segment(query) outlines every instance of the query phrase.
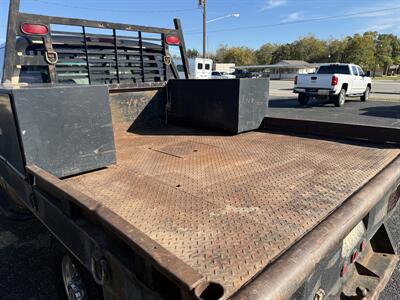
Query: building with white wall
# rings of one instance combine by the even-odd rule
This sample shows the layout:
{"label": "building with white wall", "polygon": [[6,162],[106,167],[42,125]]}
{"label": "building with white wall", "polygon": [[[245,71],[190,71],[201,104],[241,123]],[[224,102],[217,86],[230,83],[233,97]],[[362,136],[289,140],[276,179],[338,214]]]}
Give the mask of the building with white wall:
{"label": "building with white wall", "polygon": [[213,67],[213,71],[224,72],[230,74],[234,72],[235,70],[235,63],[214,63]]}
{"label": "building with white wall", "polygon": [[282,60],[275,64],[263,65],[256,65],[235,67],[238,69],[247,70],[251,72],[267,72],[270,74],[270,78],[273,79],[283,80],[288,79],[293,79],[298,74],[306,74],[311,73],[315,73],[320,64],[310,63],[300,60]]}

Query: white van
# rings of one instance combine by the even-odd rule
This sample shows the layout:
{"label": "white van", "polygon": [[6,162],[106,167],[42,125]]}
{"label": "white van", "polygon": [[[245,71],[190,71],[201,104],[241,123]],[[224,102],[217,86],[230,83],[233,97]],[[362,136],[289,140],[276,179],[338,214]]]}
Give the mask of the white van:
{"label": "white van", "polygon": [[[211,79],[213,61],[211,59],[197,58],[190,58],[188,59],[189,63],[189,69],[191,74],[191,78],[196,79]],[[183,67],[183,65],[181,59],[174,60],[176,65],[179,73],[179,78],[185,78]]]}

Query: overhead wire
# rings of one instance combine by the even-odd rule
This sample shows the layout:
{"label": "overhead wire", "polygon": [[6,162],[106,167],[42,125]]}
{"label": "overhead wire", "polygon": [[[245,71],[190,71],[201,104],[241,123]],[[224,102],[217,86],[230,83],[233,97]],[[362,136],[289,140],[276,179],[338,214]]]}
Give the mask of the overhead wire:
{"label": "overhead wire", "polygon": [[[371,10],[345,14],[330,16],[318,17],[306,19],[297,20],[293,21],[286,21],[275,23],[256,25],[247,26],[213,30],[209,30],[208,33],[228,32],[232,31],[236,31],[256,29],[281,26],[288,25],[313,22],[316,21],[321,21],[337,19],[346,18],[359,15],[366,15],[374,13],[397,10],[400,9],[400,6],[393,6],[395,7],[381,9]],[[188,31],[184,34],[200,34],[203,32],[199,30],[200,31]]]}
{"label": "overhead wire", "polygon": [[198,10],[198,8],[177,9],[159,10],[133,10],[125,9],[121,10],[105,8],[93,7],[88,7],[75,5],[60,3],[52,2],[44,0],[32,0],[33,2],[37,2],[49,5],[68,8],[83,10],[97,11],[118,12],[142,13],[156,14],[159,13],[179,13],[190,12]]}

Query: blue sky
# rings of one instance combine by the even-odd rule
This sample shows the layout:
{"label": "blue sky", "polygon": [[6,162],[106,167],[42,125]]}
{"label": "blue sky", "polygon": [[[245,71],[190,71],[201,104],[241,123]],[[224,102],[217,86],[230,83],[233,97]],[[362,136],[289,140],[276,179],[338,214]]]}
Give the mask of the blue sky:
{"label": "blue sky", "polygon": [[[226,44],[230,46],[241,45],[256,48],[265,43],[286,43],[311,33],[320,38],[339,38],[359,32],[374,30],[384,33],[394,33],[400,35],[400,0],[225,0],[208,0],[208,21],[217,18],[236,13],[241,17],[231,17],[208,23],[208,50],[213,51],[221,44]],[[21,0],[21,9],[26,12],[69,17],[93,19],[152,26],[173,27],[172,17],[181,18],[185,33],[187,47],[201,49],[202,11],[197,7],[198,0],[61,0]],[[0,41],[4,41],[7,20],[8,0],[0,0]]]}

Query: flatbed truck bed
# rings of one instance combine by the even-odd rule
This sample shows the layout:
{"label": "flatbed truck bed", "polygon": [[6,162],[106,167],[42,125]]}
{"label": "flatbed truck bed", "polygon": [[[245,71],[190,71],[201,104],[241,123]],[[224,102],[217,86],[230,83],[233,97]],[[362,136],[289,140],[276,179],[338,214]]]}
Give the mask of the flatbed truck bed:
{"label": "flatbed truck bed", "polygon": [[[96,169],[58,177],[35,165],[26,165],[27,178],[22,176],[2,160],[2,178],[11,196],[15,193],[70,251],[92,270],[93,275],[103,287],[108,299],[124,299],[129,280],[156,269],[179,287],[180,292],[172,294],[183,299],[227,299],[239,295],[237,299],[251,299],[267,295],[264,290],[257,292],[251,285],[270,284],[277,289],[270,298],[287,291],[281,298],[288,298],[302,285],[302,280],[260,280],[264,276],[271,276],[275,267],[285,263],[292,276],[307,276],[323,261],[333,255],[335,260],[347,260],[364,235],[370,242],[369,252],[362,257],[366,266],[379,273],[378,278],[369,288],[378,294],[398,258],[388,245],[381,249],[374,239],[385,237],[384,217],[395,207],[400,194],[400,146],[394,142],[380,143],[373,139],[343,139],[310,135],[288,134],[268,128],[268,116],[260,129],[235,135],[171,125],[134,127],[138,117],[136,109],[132,109],[132,102],[145,99],[160,101],[158,89],[151,91],[123,91],[106,95],[104,87],[50,87],[46,88],[4,89],[12,96],[2,98],[5,116],[9,119],[8,100],[14,101],[22,135],[39,133],[41,140],[54,133],[45,119],[74,132],[87,137],[93,150],[78,155],[84,157],[98,153],[103,148],[107,154],[107,134],[96,141],[100,129],[111,128],[115,144],[116,162]],[[102,101],[109,102],[112,124],[93,123],[96,118],[89,116],[89,124],[76,119],[62,123],[54,116],[52,104],[63,103],[66,119],[71,109],[73,114],[85,116],[88,108],[93,115],[95,107],[90,104]],[[58,140],[64,152],[72,146],[62,139],[64,129],[55,131]],[[357,289],[360,279],[346,280],[351,286],[348,296]],[[26,149],[35,149],[36,139],[23,139]],[[164,296],[168,294],[163,284],[155,284],[152,288]],[[356,230],[355,242],[347,249],[346,236],[354,234]],[[34,102],[38,107],[36,116],[24,115],[23,111],[32,111]],[[48,92],[60,99],[38,101]],[[299,259],[282,258],[297,250]],[[142,280],[150,285],[154,278],[143,275]],[[320,249],[327,250],[314,259],[310,257]],[[121,242],[132,250],[123,247],[125,255],[119,254]],[[133,277],[129,261],[134,258],[132,267],[138,273]],[[143,269],[138,261],[137,254],[145,261]],[[81,101],[81,112],[75,109],[77,101]],[[6,133],[12,133],[14,128],[10,125]],[[316,237],[317,242],[303,246]],[[337,261],[335,268],[340,268],[343,262]],[[91,100],[77,98],[81,94]],[[205,290],[213,295],[203,296]],[[309,270],[297,269],[302,265]],[[153,295],[142,299],[157,298]],[[303,295],[316,294],[312,291]],[[76,136],[76,143],[82,139]]]}
{"label": "flatbed truck bed", "polygon": [[[45,16],[19,12],[19,0],[11,0],[10,6],[0,100],[0,204],[12,209],[10,215],[34,216],[47,227],[54,237],[54,245],[60,252],[57,264],[62,279],[60,296],[73,300],[222,299],[360,299],[377,297],[388,281],[398,260],[386,223],[400,200],[400,128],[389,116],[394,114],[391,107],[380,109],[381,117],[369,119],[357,110],[340,112],[327,116],[295,107],[276,109],[273,104],[265,119],[269,95],[269,79],[191,80],[180,20],[174,19],[174,29]],[[169,51],[170,47],[179,47],[186,80],[178,79],[178,72]],[[54,25],[73,25],[75,30],[54,30]],[[93,28],[102,29],[100,34],[90,32]]]}
{"label": "flatbed truck bed", "polygon": [[[207,280],[218,283],[225,288],[224,297],[228,297],[267,266],[272,261],[323,220],[399,155],[400,149],[389,146],[385,147],[362,143],[353,143],[289,136],[264,132],[249,132],[234,136],[215,135],[185,128],[169,127],[150,132],[128,133],[124,130],[115,133],[118,164],[102,170],[65,179],[66,184],[91,198],[99,205],[110,209],[115,215],[135,227]],[[114,124],[114,128],[122,128],[121,124]]]}

